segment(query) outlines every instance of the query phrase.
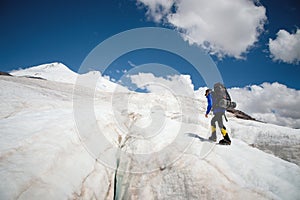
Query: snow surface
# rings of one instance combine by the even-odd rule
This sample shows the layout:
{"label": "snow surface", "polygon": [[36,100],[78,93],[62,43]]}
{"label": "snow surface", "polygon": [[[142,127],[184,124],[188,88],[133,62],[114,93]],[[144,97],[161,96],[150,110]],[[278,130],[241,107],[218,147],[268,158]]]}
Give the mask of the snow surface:
{"label": "snow surface", "polygon": [[[65,83],[75,84],[79,77],[85,80],[85,81],[94,78],[98,79],[97,82],[96,90],[106,91],[109,92],[113,92],[116,88],[121,86],[112,82],[101,76],[101,73],[97,71],[91,71],[86,74],[79,75],[68,68],[68,67],[61,63],[48,63],[50,64],[45,64],[28,68],[11,71],[10,74],[15,76],[22,77],[33,77],[40,78],[53,81]],[[125,88],[122,89],[125,90]]]}
{"label": "snow surface", "polygon": [[[97,125],[109,143],[105,148],[99,145],[97,134],[80,132],[73,99],[74,80],[77,75],[60,64],[53,64],[54,68],[42,69],[48,64],[12,74],[24,76],[31,76],[39,70],[39,75],[47,80],[30,79],[23,77],[10,77],[0,76],[0,103],[1,107],[0,116],[0,199],[113,199],[114,195],[121,199],[299,199],[300,177],[299,158],[300,130],[263,123],[238,119],[228,114],[229,122],[225,124],[232,139],[232,146],[223,146],[203,141],[200,137],[205,138],[209,136],[209,119],[204,118],[206,100],[203,95],[205,88],[200,88],[198,99],[190,99],[186,97],[175,97],[170,94],[148,94],[130,93],[126,91],[114,94],[100,88],[111,88],[114,83],[102,82],[93,99],[94,114]],[[86,98],[90,91],[81,85],[77,91],[77,98]],[[122,156],[121,152],[143,154],[145,159],[138,159],[134,156],[130,157]],[[120,161],[117,172],[111,162]],[[95,71],[81,76],[100,76]],[[102,157],[106,152],[113,153],[109,158]],[[144,173],[127,173],[127,171],[138,170]],[[160,121],[154,121],[157,117],[164,120],[163,127]],[[62,79],[58,78],[62,71],[66,72]],[[218,140],[222,136],[218,131]],[[115,153],[109,149],[118,149]],[[100,156],[93,157],[95,152]],[[180,99],[184,104],[177,103]],[[153,131],[160,134],[152,135]],[[187,112],[181,113],[182,108]],[[83,120],[89,116],[82,116]],[[183,144],[188,144],[187,149]],[[268,145],[273,145],[271,149]]]}
{"label": "snow surface", "polygon": [[11,71],[10,74],[16,76],[22,76],[39,77],[45,79],[59,82],[70,83],[75,83],[78,74],[72,71],[62,63],[48,63],[50,64],[45,64],[28,68]]}

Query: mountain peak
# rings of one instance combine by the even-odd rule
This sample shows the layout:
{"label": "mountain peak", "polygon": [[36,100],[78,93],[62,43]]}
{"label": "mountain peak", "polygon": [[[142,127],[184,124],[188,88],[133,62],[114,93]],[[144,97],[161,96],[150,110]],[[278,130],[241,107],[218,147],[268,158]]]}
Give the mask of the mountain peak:
{"label": "mountain peak", "polygon": [[58,62],[52,62],[54,63],[49,63],[36,66],[30,67],[24,70],[44,70],[57,71],[66,70],[71,71],[67,66],[62,63]]}
{"label": "mountain peak", "polygon": [[30,77],[41,78],[54,81],[68,83],[74,83],[76,79],[78,74],[69,69],[67,66],[62,63],[57,62],[53,62],[53,63],[44,64],[27,68],[12,71],[11,74],[15,76],[21,76]]}
{"label": "mountain peak", "polygon": [[[21,69],[10,72],[11,75],[15,76],[28,77],[33,78],[44,79],[52,81],[74,84],[75,84],[78,76],[84,77],[86,82],[90,81],[90,77],[97,77],[98,80],[96,88],[102,91],[108,91],[110,92],[115,90],[115,89],[118,85],[102,77],[102,76],[101,72],[97,71],[91,71],[85,74],[78,74],[69,69],[67,66],[62,63],[58,62],[52,62],[54,63],[49,63],[31,67],[25,69]],[[124,88],[126,92],[128,90]]]}

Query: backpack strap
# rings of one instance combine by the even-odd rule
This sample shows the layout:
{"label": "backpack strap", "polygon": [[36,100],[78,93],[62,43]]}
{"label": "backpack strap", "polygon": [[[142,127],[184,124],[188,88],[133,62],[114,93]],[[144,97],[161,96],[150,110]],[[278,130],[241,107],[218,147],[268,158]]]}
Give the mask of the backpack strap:
{"label": "backpack strap", "polygon": [[226,121],[227,123],[228,121],[228,120],[225,113],[223,114]]}

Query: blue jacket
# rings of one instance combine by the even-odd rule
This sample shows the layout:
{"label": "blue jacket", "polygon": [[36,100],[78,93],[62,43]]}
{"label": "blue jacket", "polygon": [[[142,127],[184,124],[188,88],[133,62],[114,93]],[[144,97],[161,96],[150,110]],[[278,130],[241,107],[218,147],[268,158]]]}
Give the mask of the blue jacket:
{"label": "blue jacket", "polygon": [[[206,96],[208,105],[207,106],[206,114],[210,114],[209,113],[211,110],[213,106],[214,99],[211,93],[210,93]],[[213,113],[213,114],[223,112],[221,113],[225,113],[225,108],[215,107],[214,106]]]}

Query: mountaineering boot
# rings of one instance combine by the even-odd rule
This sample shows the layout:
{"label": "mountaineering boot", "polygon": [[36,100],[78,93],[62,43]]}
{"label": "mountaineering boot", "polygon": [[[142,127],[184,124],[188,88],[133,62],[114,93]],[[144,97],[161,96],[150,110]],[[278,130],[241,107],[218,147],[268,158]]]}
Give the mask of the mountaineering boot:
{"label": "mountaineering boot", "polygon": [[222,136],[223,134],[223,139],[219,141],[219,144],[226,145],[230,145],[231,143],[231,141],[225,127],[224,126],[221,130]]}
{"label": "mountaineering boot", "polygon": [[212,141],[216,142],[217,137],[216,136],[216,127],[215,126],[211,126],[212,134],[211,135],[208,139]]}
{"label": "mountaineering boot", "polygon": [[225,140],[227,139],[223,139],[219,141],[219,144],[224,145],[231,145],[231,141]]}

